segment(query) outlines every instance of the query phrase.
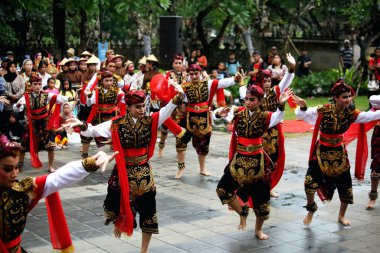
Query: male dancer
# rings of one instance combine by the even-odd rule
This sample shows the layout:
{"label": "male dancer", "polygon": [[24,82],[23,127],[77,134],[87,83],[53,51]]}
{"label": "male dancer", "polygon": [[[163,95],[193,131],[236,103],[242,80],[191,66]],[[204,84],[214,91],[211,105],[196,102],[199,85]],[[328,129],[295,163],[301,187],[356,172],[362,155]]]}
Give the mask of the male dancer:
{"label": "male dancer", "polygon": [[[230,146],[229,163],[226,167],[223,175],[218,184],[216,191],[222,203],[227,204],[240,215],[240,223],[238,227],[239,230],[244,230],[246,226],[246,220],[249,213],[249,207],[240,205],[238,200],[236,194],[246,203],[250,196],[256,217],[255,234],[259,239],[264,240],[269,238],[262,230],[263,222],[269,218],[270,206],[269,207],[270,195],[270,181],[267,177],[267,172],[265,167],[268,159],[263,152],[263,147],[262,138],[267,129],[275,126],[283,119],[284,113],[284,104],[292,94],[292,90],[288,90],[280,95],[278,101],[278,109],[274,112],[262,111],[260,107],[263,100],[264,92],[260,86],[253,85],[246,91],[245,102],[245,107],[234,107],[229,113],[229,117],[233,116],[234,128]],[[221,116],[226,116],[225,110],[216,111],[216,117]]]}
{"label": "male dancer", "polygon": [[200,170],[200,175],[209,176],[212,174],[206,170],[205,165],[206,155],[208,154],[212,128],[210,121],[211,121],[209,109],[213,97],[217,92],[218,89],[226,88],[242,81],[242,77],[238,72],[234,78],[227,78],[219,80],[201,81],[202,68],[198,65],[194,64],[189,67],[189,75],[191,79],[189,83],[181,84],[185,94],[184,102],[186,102],[186,116],[181,121],[181,126],[186,127],[187,131],[183,138],[177,139],[176,145],[178,160],[178,170],[175,177],[177,179],[181,178],[184,172],[185,166],[185,157],[187,146],[191,139],[194,147],[198,155]]}
{"label": "male dancer", "polygon": [[[301,119],[311,124],[315,124],[309,159],[309,167],[305,179],[305,191],[307,199],[307,203],[306,208],[308,213],[303,221],[306,226],[310,225],[314,214],[318,208],[314,200],[316,190],[322,201],[331,200],[334,192],[337,187],[341,203],[338,217],[338,221],[345,226],[350,225],[350,221],[346,219],[345,215],[348,205],[353,203],[352,181],[350,173],[350,166],[345,146],[343,143],[343,136],[352,123],[364,123],[380,119],[380,111],[372,112],[361,112],[349,106],[352,99],[352,88],[340,79],[332,86],[331,93],[335,102],[317,107],[308,108],[305,100],[293,95],[294,102],[299,106],[295,111],[297,118]],[[319,139],[317,139],[319,133]]]}
{"label": "male dancer", "polygon": [[[168,124],[168,128],[180,138],[185,132],[169,118],[173,111],[182,100],[182,92],[179,86],[180,93],[175,96],[165,107],[161,108],[159,112],[154,113],[150,116],[145,115],[145,93],[141,90],[134,90],[125,94],[125,101],[128,109],[125,116],[120,116],[96,126],[82,122],[76,119],[72,119],[68,120],[68,126],[74,127],[80,125],[83,136],[94,137],[100,136],[108,138],[112,137],[114,150],[119,152],[116,158],[116,165],[109,180],[108,193],[104,203],[104,207],[106,216],[106,224],[114,223],[115,227],[114,232],[116,237],[120,237],[122,232],[131,235],[133,231],[134,222],[131,207],[135,213],[139,213],[140,220],[139,224],[142,231],[142,237],[141,252],[146,253],[153,233],[158,234],[158,227],[155,196],[156,194],[156,189],[153,178],[152,169],[149,161],[153,154],[159,126],[163,123]],[[131,196],[131,203],[128,197]]]}

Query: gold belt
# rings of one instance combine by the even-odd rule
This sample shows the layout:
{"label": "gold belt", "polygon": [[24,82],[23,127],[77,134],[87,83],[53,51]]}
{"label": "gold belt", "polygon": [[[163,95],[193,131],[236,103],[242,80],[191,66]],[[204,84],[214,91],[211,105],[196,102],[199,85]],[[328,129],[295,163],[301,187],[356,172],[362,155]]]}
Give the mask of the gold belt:
{"label": "gold belt", "polygon": [[328,138],[320,137],[320,141],[331,144],[338,144],[342,142],[343,140],[343,138]]}
{"label": "gold belt", "polygon": [[127,163],[139,164],[140,163],[145,162],[147,159],[147,154],[146,154],[142,156],[126,156],[125,159]]}
{"label": "gold belt", "polygon": [[208,105],[200,105],[202,106],[194,105],[187,105],[187,108],[192,109],[194,109],[196,111],[208,109]]}
{"label": "gold belt", "polygon": [[237,147],[237,151],[246,152],[254,152],[262,149],[262,144],[257,145],[253,145],[251,144],[247,146],[239,145]]}

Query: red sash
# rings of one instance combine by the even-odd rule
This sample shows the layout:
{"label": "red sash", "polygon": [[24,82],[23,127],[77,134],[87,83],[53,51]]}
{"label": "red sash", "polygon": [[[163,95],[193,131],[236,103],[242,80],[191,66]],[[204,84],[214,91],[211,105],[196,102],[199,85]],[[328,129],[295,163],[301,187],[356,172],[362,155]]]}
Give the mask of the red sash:
{"label": "red sash", "polygon": [[32,123],[32,117],[31,113],[29,95],[31,93],[25,93],[24,95],[26,104],[27,114],[29,122],[29,141],[31,162],[31,166],[34,168],[41,168],[42,166],[42,164],[40,160],[36,151],[38,148],[37,143],[34,143]]}

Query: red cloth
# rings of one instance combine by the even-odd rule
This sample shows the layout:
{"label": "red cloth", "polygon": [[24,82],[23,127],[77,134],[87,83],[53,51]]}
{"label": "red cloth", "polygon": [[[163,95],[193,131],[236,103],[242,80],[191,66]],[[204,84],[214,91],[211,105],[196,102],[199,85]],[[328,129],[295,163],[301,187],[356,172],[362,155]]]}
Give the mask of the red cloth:
{"label": "red cloth", "polygon": [[[54,130],[60,127],[60,122],[59,122],[61,110],[61,104],[56,104],[57,96],[58,95],[55,95],[50,99],[49,104],[49,108],[48,115],[50,116],[48,126],[47,124],[47,129],[50,130]],[[53,108],[54,106],[54,110],[53,113],[51,113]]]}
{"label": "red cloth", "polygon": [[[129,237],[133,234],[133,230],[134,220],[130,205],[129,192],[130,194],[129,182],[125,162],[123,154],[124,154],[123,149],[122,149],[117,128],[113,126],[112,130],[112,135],[114,150],[120,153],[115,157],[116,163],[119,179],[119,183],[121,191],[120,206],[120,212],[118,217],[116,220],[115,225],[122,233],[126,233]],[[157,137],[157,133],[159,114],[158,112],[152,114],[151,139],[148,145],[148,160],[153,156],[154,152],[155,145]]]}
{"label": "red cloth", "polygon": [[172,85],[169,85],[168,80],[164,75],[160,74],[155,74],[151,80],[150,84],[151,94],[151,98],[154,100],[158,100],[166,102],[168,102],[173,98],[176,93],[176,91]]}
{"label": "red cloth", "polygon": [[284,142],[285,138],[284,137],[284,133],[282,129],[282,124],[278,124],[275,126],[278,132],[278,148],[277,153],[278,151],[278,157],[275,170],[274,171],[271,175],[271,189],[272,189],[277,185],[281,178],[284,170],[285,162],[285,147]]}
{"label": "red cloth", "polygon": [[30,106],[29,93],[25,93],[24,95],[26,104],[27,114],[29,122],[29,144],[30,148],[31,166],[34,168],[41,168],[42,166],[42,164],[38,156],[38,152],[37,154],[38,148],[37,143],[34,143],[32,121],[31,110]]}

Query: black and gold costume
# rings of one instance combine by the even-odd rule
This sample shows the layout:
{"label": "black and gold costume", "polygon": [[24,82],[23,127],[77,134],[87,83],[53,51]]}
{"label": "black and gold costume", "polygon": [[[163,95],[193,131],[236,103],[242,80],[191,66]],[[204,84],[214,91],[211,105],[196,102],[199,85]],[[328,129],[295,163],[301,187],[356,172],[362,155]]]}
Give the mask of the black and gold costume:
{"label": "black and gold costume", "polygon": [[246,109],[241,110],[235,109],[234,114],[236,140],[233,138],[230,145],[236,145],[236,151],[229,154],[231,155],[229,164],[225,168],[224,173],[217,187],[217,194],[223,204],[227,204],[236,199],[236,190],[238,196],[246,203],[251,196],[256,216],[264,220],[269,218],[270,183],[267,177],[267,173],[265,169],[265,163],[267,160],[263,152],[262,137],[268,128],[271,116],[270,112],[263,111],[259,109],[251,113]]}

